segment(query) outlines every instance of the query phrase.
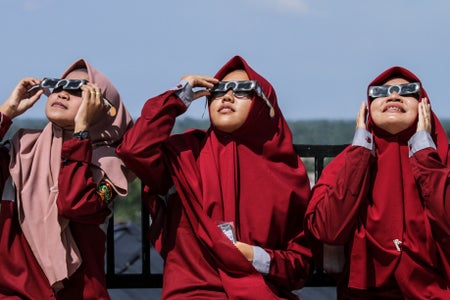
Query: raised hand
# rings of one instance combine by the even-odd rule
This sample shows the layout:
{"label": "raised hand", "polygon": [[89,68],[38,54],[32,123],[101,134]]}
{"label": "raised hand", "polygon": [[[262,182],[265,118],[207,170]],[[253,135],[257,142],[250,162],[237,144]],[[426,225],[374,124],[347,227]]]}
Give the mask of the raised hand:
{"label": "raised hand", "polygon": [[96,122],[99,118],[103,118],[108,117],[107,112],[109,108],[107,104],[103,99],[102,93],[100,88],[96,84],[88,83],[81,87],[82,93],[82,101],[74,120],[75,125],[74,128],[74,132],[77,132],[86,130]]}
{"label": "raised hand", "polygon": [[209,96],[210,94],[209,90],[208,89],[213,87],[215,84],[219,82],[219,80],[215,78],[207,76],[195,75],[188,75],[190,74],[186,75],[181,78],[182,80],[186,80],[192,88],[201,87],[206,88],[194,92],[194,100],[204,96]]}
{"label": "raised hand", "polygon": [[421,130],[425,130],[430,134],[432,125],[431,124],[431,107],[429,102],[427,98],[425,97],[424,99],[423,97],[421,102],[419,102],[418,109],[418,116],[417,131]]}
{"label": "raised hand", "polygon": [[365,101],[363,101],[361,105],[358,113],[356,119],[356,128],[362,128],[366,129],[366,119],[368,111],[367,106]]}
{"label": "raised hand", "polygon": [[13,90],[8,98],[0,107],[0,112],[12,119],[22,114],[36,103],[44,92],[41,88],[32,88],[39,85],[41,81],[40,79],[30,77],[26,77],[21,80]]}

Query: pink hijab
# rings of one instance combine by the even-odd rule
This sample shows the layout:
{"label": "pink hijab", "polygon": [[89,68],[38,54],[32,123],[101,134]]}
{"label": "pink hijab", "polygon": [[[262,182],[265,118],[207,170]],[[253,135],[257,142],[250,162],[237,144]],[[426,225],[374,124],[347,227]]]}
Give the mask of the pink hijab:
{"label": "pink hijab", "polygon": [[[63,129],[49,122],[42,131],[22,129],[17,132],[11,140],[10,161],[10,171],[16,190],[19,220],[23,232],[37,260],[53,288],[58,287],[60,282],[75,272],[82,262],[77,246],[72,236],[69,226],[69,220],[59,216],[56,201],[58,194],[58,185],[63,137]],[[124,133],[132,124],[132,119],[122,102],[119,94],[107,77],[90,65],[85,60],[81,59],[70,66],[60,78],[64,78],[72,71],[78,69],[87,69],[89,76],[89,81],[97,84],[101,89],[103,94],[114,106],[117,110],[117,114],[113,117],[109,116],[102,118],[89,129],[93,146],[92,165],[93,178],[97,182],[104,178],[108,180],[118,194],[124,196],[128,191],[128,183],[134,176],[125,169],[123,162],[115,155],[115,147]]]}

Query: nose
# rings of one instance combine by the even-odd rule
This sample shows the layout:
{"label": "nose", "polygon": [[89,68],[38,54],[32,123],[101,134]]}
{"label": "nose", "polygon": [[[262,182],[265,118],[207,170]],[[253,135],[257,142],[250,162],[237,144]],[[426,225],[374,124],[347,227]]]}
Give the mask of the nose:
{"label": "nose", "polygon": [[67,100],[71,97],[69,97],[69,93],[62,89],[63,90],[61,90],[57,92],[56,93],[57,97],[63,99]]}
{"label": "nose", "polygon": [[402,102],[402,97],[396,92],[394,92],[388,96],[387,99],[388,102]]}
{"label": "nose", "polygon": [[228,90],[222,98],[222,101],[233,102],[234,102],[234,97],[233,90]]}

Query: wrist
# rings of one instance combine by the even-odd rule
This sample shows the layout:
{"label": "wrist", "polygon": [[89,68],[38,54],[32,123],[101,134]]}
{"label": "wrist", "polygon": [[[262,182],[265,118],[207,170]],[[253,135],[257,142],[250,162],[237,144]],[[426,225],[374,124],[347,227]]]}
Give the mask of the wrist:
{"label": "wrist", "polygon": [[15,111],[13,109],[12,110],[10,106],[4,104],[0,106],[0,113],[1,113],[11,119],[14,119],[12,118],[16,117]]}

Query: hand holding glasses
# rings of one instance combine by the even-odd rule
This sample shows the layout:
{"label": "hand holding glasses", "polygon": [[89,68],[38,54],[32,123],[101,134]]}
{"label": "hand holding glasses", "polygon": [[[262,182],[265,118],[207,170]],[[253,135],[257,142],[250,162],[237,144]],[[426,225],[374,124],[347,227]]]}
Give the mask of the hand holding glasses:
{"label": "hand holding glasses", "polygon": [[[56,89],[60,88],[66,90],[77,90],[87,83],[87,80],[75,79],[66,79],[48,78],[44,78],[38,86],[32,88],[42,88],[47,96],[48,96]],[[108,112],[110,116],[114,117],[117,113],[116,109],[111,102],[107,99],[103,97],[103,101],[108,107]]]}

